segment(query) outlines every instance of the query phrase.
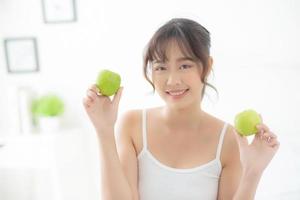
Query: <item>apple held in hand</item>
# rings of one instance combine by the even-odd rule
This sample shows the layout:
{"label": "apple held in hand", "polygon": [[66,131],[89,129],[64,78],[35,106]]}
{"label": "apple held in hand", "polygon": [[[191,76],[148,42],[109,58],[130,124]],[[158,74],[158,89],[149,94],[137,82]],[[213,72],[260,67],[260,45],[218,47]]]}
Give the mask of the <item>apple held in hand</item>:
{"label": "apple held in hand", "polygon": [[96,84],[102,95],[107,96],[111,96],[115,94],[118,90],[120,87],[121,82],[121,78],[119,74],[111,71],[109,70],[101,70],[98,75],[96,82]]}
{"label": "apple held in hand", "polygon": [[234,120],[235,125],[235,129],[237,130],[239,134],[243,136],[247,136],[251,135],[256,134],[258,130],[257,131],[256,125],[262,123],[260,116],[256,111],[252,109],[249,109],[239,113],[235,116],[235,122]]}

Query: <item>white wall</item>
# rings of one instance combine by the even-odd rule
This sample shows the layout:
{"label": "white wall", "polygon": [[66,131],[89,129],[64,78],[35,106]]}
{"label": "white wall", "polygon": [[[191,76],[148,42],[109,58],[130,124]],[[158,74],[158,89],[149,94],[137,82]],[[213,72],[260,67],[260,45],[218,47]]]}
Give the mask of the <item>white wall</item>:
{"label": "white wall", "polygon": [[[299,72],[300,59],[298,55],[300,43],[298,36],[300,31],[300,18],[298,13],[300,6],[298,1],[225,1],[165,1],[161,2],[119,1],[77,1],[78,23],[44,25],[42,17],[41,1],[34,0],[20,1],[0,1],[0,27],[1,47],[4,38],[13,37],[32,36],[37,37],[41,72],[37,74],[11,75],[6,73],[6,65],[4,57],[4,48],[0,48],[0,85],[2,93],[0,100],[0,130],[14,131],[14,101],[8,99],[13,91],[13,86],[24,84],[31,85],[39,91],[56,91],[64,97],[67,103],[66,124],[74,126],[89,126],[82,108],[81,100],[88,85],[94,82],[97,72],[102,68],[110,68],[121,73],[125,89],[120,109],[121,111],[145,104],[152,105],[152,100],[146,100],[146,93],[152,89],[142,77],[142,55],[144,46],[157,27],[172,17],[189,17],[199,21],[210,30],[212,38],[212,55],[215,59],[215,83],[221,94],[221,98],[215,105],[217,109],[212,110],[216,115],[223,116],[230,120],[235,112],[243,108],[254,106],[266,116],[271,115],[273,122],[283,122],[281,114],[272,114],[280,109],[280,113],[289,114],[289,120],[282,124],[285,128],[292,127],[296,124],[296,110],[300,106],[296,103],[300,96],[295,92],[299,83],[296,77]],[[241,91],[244,87],[253,92],[247,95]],[[273,90],[266,93],[267,88]]]}
{"label": "white wall", "polygon": [[[120,106],[120,113],[132,108],[157,105],[162,102],[156,97],[150,97],[145,94],[152,89],[142,77],[142,56],[144,47],[155,30],[166,21],[173,17],[188,17],[197,20],[211,32],[212,42],[212,47],[211,51],[214,58],[214,74],[211,78],[212,82],[219,90],[220,99],[214,103],[206,99],[203,103],[205,109],[231,123],[234,116],[238,111],[249,107],[257,109],[263,116],[266,123],[282,138],[288,138],[300,133],[299,105],[300,99],[299,89],[300,83],[298,77],[300,73],[300,38],[300,2],[296,0],[251,0],[207,1],[193,0],[179,1],[169,0],[161,1],[157,0],[147,1],[77,1],[78,21],[74,23],[64,24],[43,24],[41,0],[29,0],[25,1],[9,0],[0,0],[0,92],[0,135],[16,134],[16,99],[14,99],[14,88],[19,85],[30,85],[40,93],[54,91],[62,95],[66,102],[65,125],[75,127],[91,127],[84,112],[81,102],[87,87],[95,80],[97,72],[102,68],[108,68],[118,71],[122,76],[122,84],[125,88]],[[17,75],[7,74],[4,54],[3,39],[10,37],[22,37],[33,36],[37,38],[41,71],[37,74],[31,74]]]}

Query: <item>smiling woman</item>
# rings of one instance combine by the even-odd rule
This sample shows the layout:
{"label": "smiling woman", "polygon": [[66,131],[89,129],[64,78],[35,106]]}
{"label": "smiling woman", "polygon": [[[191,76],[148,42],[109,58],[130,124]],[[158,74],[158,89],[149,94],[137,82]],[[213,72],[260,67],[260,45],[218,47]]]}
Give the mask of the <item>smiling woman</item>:
{"label": "smiling woman", "polygon": [[212,62],[212,58],[209,56],[210,52],[210,34],[208,30],[204,27],[199,24],[193,23],[193,21],[187,21],[183,22],[185,19],[173,19],[168,24],[160,28],[154,35],[149,42],[145,52],[144,59],[144,64],[143,68],[144,76],[148,82],[152,85],[154,93],[155,88],[149,76],[149,72],[154,70],[155,71],[162,69],[161,65],[164,66],[168,61],[167,48],[169,47],[169,43],[178,47],[180,51],[178,56],[181,57],[176,58],[176,62],[182,66],[178,67],[183,69],[195,67],[196,66],[201,72],[201,80],[204,84],[204,88],[202,91],[202,99],[205,92],[206,85],[212,88],[217,92],[217,90],[214,86],[207,82],[208,76],[211,70]]}
{"label": "smiling woman", "polygon": [[204,111],[201,106],[206,86],[212,86],[206,81],[212,69],[213,60],[210,54],[210,34],[205,28],[195,21],[183,18],[176,18],[170,20],[159,29],[150,40],[147,46],[144,58],[144,76],[165,103],[165,106],[136,110],[131,110],[125,113],[120,120],[118,131],[118,141],[114,137],[114,130],[122,89],[118,90],[112,101],[103,96],[98,96],[96,86],[92,85],[88,90],[87,95],[83,100],[85,109],[96,130],[100,145],[100,153],[102,168],[103,199],[150,200],[164,200],[201,199],[210,200],[221,199],[250,200],[254,199],[258,183],[264,170],[271,160],[279,147],[276,137],[265,124],[260,123],[257,127],[258,132],[253,142],[249,145],[246,138],[237,134],[234,127]]}
{"label": "smiling woman", "polygon": [[[0,0],[0,35],[2,39],[0,50],[0,120],[0,147],[6,137],[17,136],[27,140],[31,136],[43,136],[47,145],[56,142],[53,149],[59,157],[55,165],[59,182],[57,191],[63,195],[57,199],[87,200],[100,200],[99,194],[111,194],[111,199],[126,200],[142,192],[137,185],[144,183],[155,186],[153,194],[148,187],[141,187],[145,193],[158,195],[157,190],[175,200],[181,197],[174,193],[185,195],[182,199],[188,199],[195,187],[199,193],[208,190],[207,185],[201,187],[190,179],[185,182],[172,181],[189,173],[180,173],[182,169],[190,169],[204,164],[205,170],[218,168],[215,161],[205,165],[216,158],[216,151],[222,128],[228,122],[221,149],[221,163],[235,163],[228,158],[239,160],[239,155],[231,154],[228,147],[237,148],[229,123],[233,124],[235,114],[250,107],[262,114],[263,120],[278,137],[281,143],[280,149],[263,174],[259,184],[255,199],[260,200],[300,199],[300,151],[300,137],[290,137],[299,135],[300,87],[300,1],[247,0],[243,1],[180,1],[168,0],[134,1],[134,6],[126,1],[98,1],[52,0],[24,1],[16,0]],[[31,144],[10,146],[6,144],[0,150],[1,157],[7,160],[0,159],[0,200],[6,199],[11,200],[6,194],[17,199],[27,199],[23,192],[31,193],[34,182],[39,187],[34,189],[40,196],[31,199],[53,200],[51,192],[51,182],[44,178],[53,176],[48,172],[39,174],[40,182],[29,180],[27,186],[17,184],[15,177],[22,182],[28,176],[15,173],[26,159],[39,155],[31,167],[36,168],[46,159],[51,151],[32,148]],[[66,106],[61,129],[84,129],[82,139],[73,134],[65,138],[64,132],[50,131],[48,135],[38,132],[37,126],[26,134],[20,132],[20,127],[30,127],[32,121],[29,114],[27,104],[27,94],[19,99],[19,91],[25,87],[32,89],[33,94],[40,95],[50,91],[63,96]],[[95,97],[88,112],[97,124],[97,135],[80,102],[89,84],[94,82],[101,67],[120,73],[124,88],[118,110],[108,99]],[[202,92],[191,75],[187,80],[182,78],[204,65],[204,59],[197,60],[195,52],[204,53],[206,49],[213,58],[213,64],[206,82],[216,87],[219,95],[203,80]],[[151,85],[143,76],[143,57],[155,32],[164,30],[170,19],[175,27],[168,26],[168,32],[152,45],[158,54],[147,66],[149,80],[155,85],[153,95]],[[224,164],[219,179],[218,191],[219,199],[226,199],[224,184],[227,175],[234,165]],[[165,170],[172,174],[154,170],[145,174],[137,166],[146,160],[147,165],[177,170]],[[170,60],[169,35],[178,38],[172,46],[180,49],[180,57]],[[143,145],[142,114],[144,110],[146,114],[147,149]],[[181,23],[172,17],[189,17],[197,23]],[[182,30],[200,23],[199,32]],[[201,107],[193,107],[202,94]],[[287,194],[297,190],[297,195],[293,198]],[[230,179],[228,186],[237,191]],[[30,37],[36,38],[36,48]],[[180,187],[179,183],[184,183],[186,190]],[[151,70],[155,63],[157,72]],[[115,116],[119,119],[113,127]],[[258,159],[264,152],[255,155]],[[201,46],[200,50],[192,47]],[[202,79],[199,74],[197,81]],[[153,182],[145,181],[151,178]]]}

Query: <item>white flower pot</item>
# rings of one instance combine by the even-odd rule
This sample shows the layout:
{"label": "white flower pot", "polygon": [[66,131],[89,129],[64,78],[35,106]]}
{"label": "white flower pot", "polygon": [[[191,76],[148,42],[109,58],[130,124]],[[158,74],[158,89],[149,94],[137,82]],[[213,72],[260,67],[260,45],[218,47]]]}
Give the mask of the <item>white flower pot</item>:
{"label": "white flower pot", "polygon": [[40,131],[42,132],[46,132],[44,133],[59,131],[59,130],[61,127],[61,117],[57,116],[53,117],[39,117],[39,123]]}

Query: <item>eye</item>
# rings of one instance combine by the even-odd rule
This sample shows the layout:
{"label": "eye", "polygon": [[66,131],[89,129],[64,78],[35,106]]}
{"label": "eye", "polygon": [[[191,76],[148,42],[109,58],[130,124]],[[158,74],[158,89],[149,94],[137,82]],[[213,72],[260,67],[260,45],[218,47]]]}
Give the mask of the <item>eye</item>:
{"label": "eye", "polygon": [[193,66],[186,64],[184,64],[179,67],[182,69],[187,69],[192,67]]}
{"label": "eye", "polygon": [[154,68],[154,71],[161,71],[166,69],[166,68],[162,66],[158,66]]}

